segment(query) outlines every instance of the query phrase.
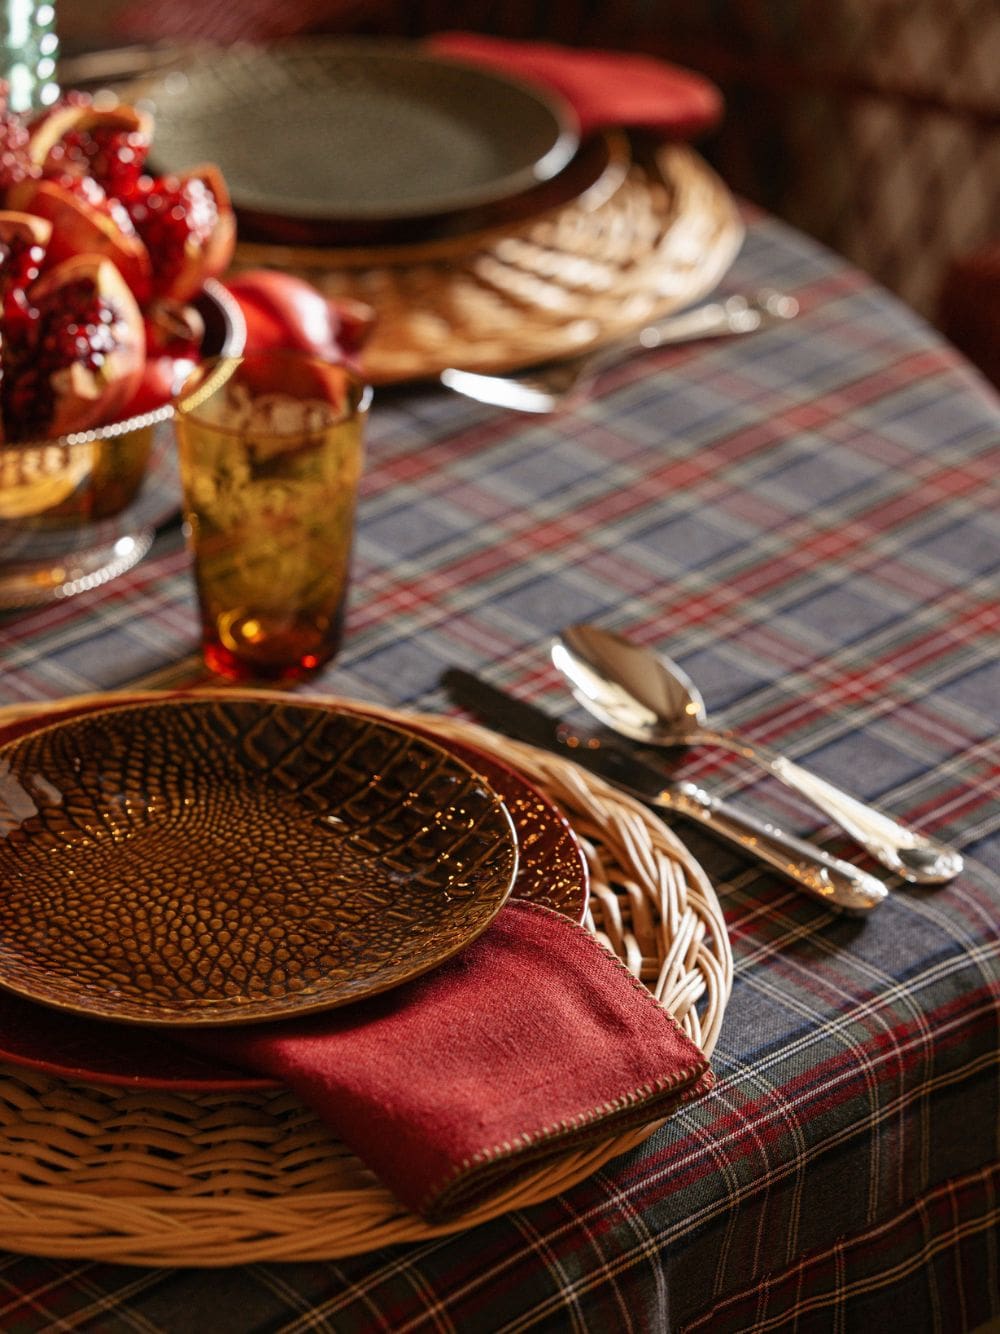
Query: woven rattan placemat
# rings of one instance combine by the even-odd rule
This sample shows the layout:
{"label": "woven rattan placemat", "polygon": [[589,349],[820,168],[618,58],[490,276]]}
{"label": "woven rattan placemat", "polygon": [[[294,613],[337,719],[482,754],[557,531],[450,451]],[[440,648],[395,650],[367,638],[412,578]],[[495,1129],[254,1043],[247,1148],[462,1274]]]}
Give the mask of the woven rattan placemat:
{"label": "woven rattan placemat", "polygon": [[[283,1091],[188,1094],[84,1085],[0,1064],[0,1247],[23,1253],[161,1266],[224,1266],[266,1260],[328,1259],[463,1230],[492,1217],[558,1195],[652,1133],[655,1123],[614,1137],[583,1152],[570,1152],[521,1179],[501,1194],[447,1224],[433,1227],[403,1208],[293,1094]],[[420,715],[419,722],[442,736],[466,741],[514,765],[561,806],[582,842],[591,870],[591,905],[586,924],[641,978],[707,1055],[713,1050],[732,985],[732,957],[719,902],[703,871],[677,837],[647,809],[576,766],[466,723]],[[0,724],[31,714],[29,707],[0,708]],[[404,724],[418,715],[380,709],[385,718]]]}
{"label": "woven rattan placemat", "polygon": [[483,372],[500,372],[582,352],[620,339],[649,321],[689,305],[715,289],[742,244],[743,228],[731,193],[697,153],[685,145],[660,144],[627,161],[616,186],[606,194],[590,192],[523,221],[429,245],[343,249],[243,243],[238,248],[234,269],[262,266],[299,274],[331,297],[360,299],[375,308],[376,323],[365,353],[365,372],[376,385],[433,377],[450,365]]}

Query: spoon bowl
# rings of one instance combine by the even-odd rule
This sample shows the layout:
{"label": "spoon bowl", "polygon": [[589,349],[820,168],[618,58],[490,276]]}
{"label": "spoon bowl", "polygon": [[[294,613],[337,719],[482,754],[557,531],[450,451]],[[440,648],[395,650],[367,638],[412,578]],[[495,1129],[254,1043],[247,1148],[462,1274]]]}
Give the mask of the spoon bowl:
{"label": "spoon bowl", "polygon": [[617,732],[645,745],[670,746],[693,743],[696,735],[707,726],[707,710],[699,690],[683,670],[671,660],[610,633],[588,625],[576,625],[565,630],[554,641],[551,652],[553,662],[569,682],[575,698],[600,722]]}
{"label": "spoon bowl", "polygon": [[634,741],[653,746],[717,745],[738,753],[811,801],[885,866],[908,882],[937,885],[951,880],[962,870],[963,860],[956,851],[905,826],[775,752],[732,732],[711,728],[702,695],[684,671],[668,657],[592,625],[580,624],[564,629],[552,644],[552,661],[565,678],[578,702],[603,724]]}

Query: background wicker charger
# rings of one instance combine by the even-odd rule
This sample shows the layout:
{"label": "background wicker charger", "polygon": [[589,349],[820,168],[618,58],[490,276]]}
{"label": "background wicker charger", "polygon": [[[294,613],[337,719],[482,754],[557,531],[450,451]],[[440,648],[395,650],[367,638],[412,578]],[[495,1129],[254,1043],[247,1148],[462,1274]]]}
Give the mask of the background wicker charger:
{"label": "background wicker charger", "polygon": [[[362,1164],[288,1091],[181,1094],[77,1084],[13,1066],[0,1066],[0,1246],[19,1252],[146,1265],[223,1266],[267,1260],[329,1259],[453,1232],[559,1194],[650,1135],[660,1122],[631,1130],[583,1151],[565,1153],[450,1223],[433,1227],[401,1207]],[[677,837],[645,807],[572,764],[463,722],[384,709],[388,721],[418,721],[443,737],[465,741],[516,765],[563,808],[584,845],[592,876],[588,926],[641,978],[707,1055],[714,1049],[732,985],[732,956],[719,903],[706,875]],[[53,708],[49,705],[2,708],[0,724]]]}
{"label": "background wicker charger", "polygon": [[365,352],[365,373],[376,385],[433,377],[451,365],[486,373],[501,372],[581,353],[624,337],[650,321],[692,304],[712,292],[728,269],[742,244],[743,228],[732,195],[696,152],[680,144],[659,144],[629,159],[623,135],[613,137],[608,157],[609,190],[589,188],[578,196],[526,219],[441,240],[393,247],[313,247],[244,243],[238,247],[234,269],[262,266],[292,272],[310,281],[329,297],[358,299],[374,307],[377,322]]}

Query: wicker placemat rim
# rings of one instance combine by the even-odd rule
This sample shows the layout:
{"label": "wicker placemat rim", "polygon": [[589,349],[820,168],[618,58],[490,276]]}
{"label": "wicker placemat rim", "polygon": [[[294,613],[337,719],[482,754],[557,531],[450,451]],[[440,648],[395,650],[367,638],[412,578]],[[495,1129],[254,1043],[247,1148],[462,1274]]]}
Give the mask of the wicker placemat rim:
{"label": "wicker placemat rim", "polygon": [[237,247],[234,271],[263,265],[303,277],[329,298],[363,301],[375,311],[375,324],[364,353],[365,374],[376,386],[432,378],[451,365],[484,373],[500,373],[593,350],[629,336],[647,323],[698,301],[716,288],[742,245],[744,228],[732,194],[708,164],[688,145],[667,143],[629,162],[619,185],[594,207],[583,197],[520,223],[453,242],[427,252],[405,246],[388,251],[245,244]]}
{"label": "wicker placemat rim", "polygon": [[[0,1065],[0,1246],[27,1253],[148,1265],[222,1266],[265,1260],[332,1259],[392,1244],[454,1233],[561,1193],[647,1138],[661,1122],[638,1127],[580,1151],[562,1154],[449,1223],[433,1226],[406,1211],[291,1093],[284,1090],[191,1094],[78,1085],[30,1070]],[[379,708],[388,721],[414,722],[497,755],[520,769],[565,811],[588,856],[592,893],[587,925],[662,1002],[707,1056],[714,1048],[732,985],[732,956],[718,899],[704,872],[675,834],[647,809],[576,766],[459,720]],[[50,704],[0,709],[0,725],[54,707]],[[87,701],[80,697],[60,702],[70,707]],[[325,696],[331,705],[353,702]]]}

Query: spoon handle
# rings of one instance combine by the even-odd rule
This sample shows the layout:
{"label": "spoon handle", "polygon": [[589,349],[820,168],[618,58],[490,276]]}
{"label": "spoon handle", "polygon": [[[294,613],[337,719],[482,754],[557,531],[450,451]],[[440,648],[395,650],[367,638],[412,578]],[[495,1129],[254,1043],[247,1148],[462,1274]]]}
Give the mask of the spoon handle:
{"label": "spoon handle", "polygon": [[799,311],[798,302],[792,297],[767,289],[750,296],[735,295],[723,301],[709,303],[680,314],[666,317],[641,329],[631,341],[647,349],[698,339],[730,336],[753,332],[794,317]]}
{"label": "spoon handle", "polygon": [[866,913],[887,898],[887,889],[879,880],[858,868],[777,827],[744,808],[712,795],[692,782],[680,782],[672,785],[662,801],[663,805],[701,823],[718,836],[733,843],[775,869],[802,889],[833,907],[852,914]]}
{"label": "spoon handle", "polygon": [[812,802],[882,864],[908,882],[920,884],[942,884],[954,879],[962,870],[963,860],[960,854],[946,845],[906,827],[891,817],[851,796],[835,785],[788,759],[733,734],[705,732],[696,739],[724,745],[760,765],[768,772]]}

